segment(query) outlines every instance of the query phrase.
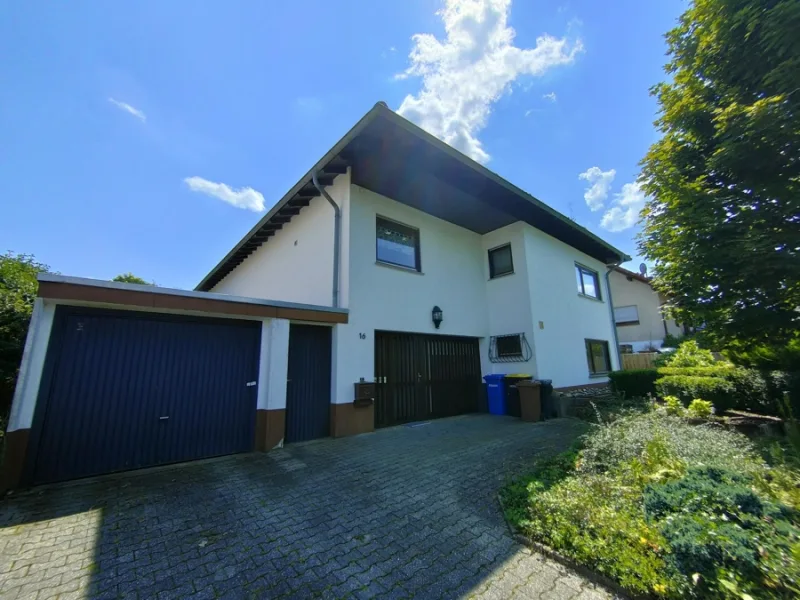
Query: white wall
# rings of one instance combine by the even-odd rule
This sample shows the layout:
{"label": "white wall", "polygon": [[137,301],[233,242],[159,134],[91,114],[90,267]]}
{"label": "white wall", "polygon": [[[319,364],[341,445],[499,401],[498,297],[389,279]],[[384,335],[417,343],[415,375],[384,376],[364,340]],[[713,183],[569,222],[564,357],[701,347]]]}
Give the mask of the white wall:
{"label": "white wall", "polygon": [[[526,362],[490,363],[486,358],[488,370],[484,373],[524,373],[537,376],[536,357],[534,350],[534,337],[532,314],[532,303],[528,278],[528,262],[525,250],[524,223],[518,222],[486,234],[482,236],[482,259],[486,284],[489,326],[488,336],[523,333],[531,347],[531,358]],[[491,279],[488,261],[488,250],[511,243],[512,258],[514,273]],[[483,350],[484,354],[488,353],[488,340]]]}
{"label": "white wall", "polygon": [[[337,355],[334,378],[334,402],[353,402],[353,384],[362,377],[371,382],[374,376],[374,333],[376,329],[436,334],[485,337],[489,330],[487,313],[485,261],[482,236],[360,187],[352,186],[350,197],[349,276],[350,312],[348,325],[337,325],[334,334],[334,351]],[[420,230],[421,273],[376,264],[376,215],[392,219]],[[431,320],[431,310],[436,304],[444,311],[444,320],[438,331]]]}
{"label": "white wall", "polygon": [[[328,306],[332,305],[332,288],[334,213],[333,209],[325,198],[317,197],[295,217],[216,285],[210,291],[234,295]],[[326,190],[340,206],[342,214],[342,256],[347,257],[349,240],[349,212],[350,178],[349,173],[337,177],[332,186],[327,186]],[[340,307],[348,307],[347,284],[348,269],[343,259],[344,268],[340,274]]]}
{"label": "white wall", "polygon": [[[618,340],[620,344],[632,344],[635,351],[644,351],[651,345],[657,348],[661,347],[665,333],[664,324],[660,307],[662,303],[657,292],[648,284],[636,279],[628,280],[627,276],[614,270],[610,276],[614,307],[619,307],[636,305],[638,310],[639,320],[639,325],[623,325],[617,327]],[[680,329],[673,320],[668,320],[668,331],[674,335],[681,335]]]}
{"label": "white wall", "polygon": [[[619,368],[617,358],[605,279],[605,265],[526,223],[524,233],[534,329],[535,348],[539,378],[553,380],[554,388],[601,382],[607,379],[590,377],[585,348],[585,338],[607,340],[613,368]],[[576,280],[575,261],[597,271],[601,286],[602,302],[578,295]]]}

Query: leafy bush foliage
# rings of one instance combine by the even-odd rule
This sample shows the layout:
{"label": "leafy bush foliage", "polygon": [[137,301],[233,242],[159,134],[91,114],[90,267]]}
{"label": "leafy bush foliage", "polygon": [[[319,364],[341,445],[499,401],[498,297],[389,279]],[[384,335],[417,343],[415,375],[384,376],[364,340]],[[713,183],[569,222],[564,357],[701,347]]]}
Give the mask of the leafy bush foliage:
{"label": "leafy bush foliage", "polygon": [[691,417],[700,418],[709,418],[713,413],[714,408],[711,402],[701,399],[695,398],[690,404],[688,408],[688,413]]}
{"label": "leafy bush foliage", "polygon": [[655,395],[655,382],[658,377],[658,369],[637,369],[611,372],[608,376],[611,382],[613,390],[618,394],[622,395],[626,398],[645,397],[649,395]]}
{"label": "leafy bush foliage", "polygon": [[670,396],[677,396],[685,405],[695,398],[703,398],[709,400],[717,407],[722,410],[733,408],[735,404],[733,395],[734,391],[733,386],[725,379],[714,377],[702,377],[679,375],[663,376],[655,383],[657,392],[661,397]]}
{"label": "leafy bush foliage", "polygon": [[695,340],[687,340],[680,345],[676,351],[668,355],[663,366],[684,368],[685,367],[711,367],[715,365],[716,361],[711,351],[700,348]]}
{"label": "leafy bush foliage", "polygon": [[651,440],[658,437],[666,446],[669,454],[685,464],[699,463],[711,466],[725,467],[735,464],[743,471],[757,470],[761,462],[748,438],[741,434],[729,431],[717,425],[693,425],[680,418],[658,415],[652,412],[645,415],[622,418],[607,426],[597,428],[585,439],[576,470],[585,473],[603,473],[616,469],[620,466],[642,456]]}
{"label": "leafy bush foliage", "polygon": [[739,593],[758,593],[764,585],[781,594],[800,593],[794,582],[800,571],[800,557],[792,555],[793,547],[800,547],[800,530],[791,523],[793,511],[785,506],[780,506],[762,498],[753,490],[751,478],[729,470],[707,467],[691,468],[680,480],[648,486],[643,495],[645,512],[650,523],[656,523],[671,549],[668,560],[681,573],[695,577],[695,593],[705,597],[724,597],[734,589]]}
{"label": "leafy bush foliage", "polygon": [[664,399],[666,410],[666,414],[673,416],[680,416],[684,414],[684,408],[683,404],[679,398],[675,396],[666,396]]}
{"label": "leafy bush foliage", "polygon": [[583,448],[544,462],[530,475],[511,483],[501,494],[507,518],[519,531],[614,579],[634,593],[673,598],[796,598],[800,569],[800,531],[797,526],[798,512],[794,502],[785,503],[783,498],[796,498],[800,475],[784,467],[768,467],[744,436],[715,425],[690,425],[685,419],[651,413],[625,416],[612,423],[595,427],[583,440]]}
{"label": "leafy bush foliage", "polygon": [[662,367],[657,369],[659,377],[677,375],[709,377],[715,377],[726,378],[736,369],[731,365],[723,363],[709,367]]}

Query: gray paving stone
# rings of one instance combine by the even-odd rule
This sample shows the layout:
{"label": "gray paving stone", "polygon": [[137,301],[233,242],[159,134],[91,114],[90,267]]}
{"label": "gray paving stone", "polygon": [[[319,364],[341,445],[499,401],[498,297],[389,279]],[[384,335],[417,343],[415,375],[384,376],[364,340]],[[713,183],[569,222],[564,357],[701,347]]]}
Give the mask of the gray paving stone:
{"label": "gray paving stone", "polygon": [[365,436],[295,445],[273,453],[245,455],[32,490],[9,496],[0,507],[0,596],[43,598],[60,594],[62,598],[272,598],[536,598],[545,594],[564,599],[601,600],[609,595],[547,559],[517,545],[510,536],[496,501],[496,493],[512,466],[566,447],[583,431],[580,422],[562,420],[530,425],[511,418],[478,415],[435,421],[421,428],[396,427]]}

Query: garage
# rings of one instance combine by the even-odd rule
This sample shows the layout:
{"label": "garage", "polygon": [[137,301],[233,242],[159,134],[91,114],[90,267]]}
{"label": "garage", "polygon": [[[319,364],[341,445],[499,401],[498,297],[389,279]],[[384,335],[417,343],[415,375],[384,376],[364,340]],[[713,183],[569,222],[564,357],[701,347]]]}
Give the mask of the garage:
{"label": "garage", "polygon": [[259,321],[182,316],[136,311],[124,311],[59,305],[56,311],[32,428],[28,467],[33,483],[45,483],[253,450],[261,326]]}
{"label": "garage", "polygon": [[469,337],[419,334],[399,332],[377,331],[375,339],[375,375],[376,387],[375,410],[375,427],[383,427],[405,423],[459,415],[477,411],[482,388],[479,347],[479,339]]}

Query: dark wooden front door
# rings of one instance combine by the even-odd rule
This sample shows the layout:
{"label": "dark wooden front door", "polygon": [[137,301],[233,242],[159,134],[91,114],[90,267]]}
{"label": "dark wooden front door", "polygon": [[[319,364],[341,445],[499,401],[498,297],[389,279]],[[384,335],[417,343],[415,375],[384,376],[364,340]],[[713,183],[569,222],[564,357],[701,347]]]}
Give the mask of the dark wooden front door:
{"label": "dark wooden front door", "polygon": [[474,338],[389,332],[376,332],[375,343],[375,378],[376,384],[375,426],[379,427],[468,413],[476,411],[481,390],[481,379],[478,340]]}
{"label": "dark wooden front door", "polygon": [[285,438],[287,443],[304,441],[330,436],[331,365],[332,337],[330,327],[293,324],[290,327],[288,363],[286,430]]}

